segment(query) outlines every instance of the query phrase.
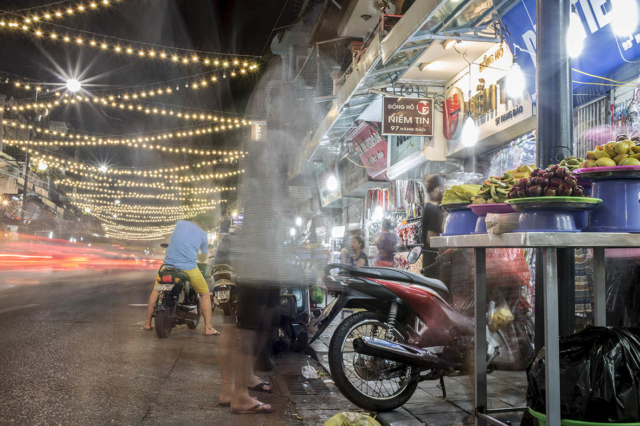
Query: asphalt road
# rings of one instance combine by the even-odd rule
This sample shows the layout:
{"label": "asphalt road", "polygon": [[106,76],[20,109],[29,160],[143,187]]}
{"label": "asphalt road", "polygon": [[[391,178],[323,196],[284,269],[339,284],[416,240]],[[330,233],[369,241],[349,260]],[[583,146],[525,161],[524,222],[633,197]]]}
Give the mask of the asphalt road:
{"label": "asphalt road", "polygon": [[[91,273],[52,280],[44,278],[10,280],[6,275],[0,286],[0,425],[144,425],[149,424],[180,425],[189,424],[256,425],[266,424],[301,425],[300,421],[292,420],[295,407],[289,399],[275,395],[261,397],[263,401],[273,404],[279,412],[268,416],[233,416],[228,409],[215,406],[221,386],[221,377],[217,362],[217,337],[204,337],[202,320],[198,330],[190,330],[185,326],[176,327],[168,339],[160,339],[153,333],[142,329],[150,287],[154,277],[154,271],[125,273]],[[216,310],[213,317],[213,326],[221,330],[222,313]]]}

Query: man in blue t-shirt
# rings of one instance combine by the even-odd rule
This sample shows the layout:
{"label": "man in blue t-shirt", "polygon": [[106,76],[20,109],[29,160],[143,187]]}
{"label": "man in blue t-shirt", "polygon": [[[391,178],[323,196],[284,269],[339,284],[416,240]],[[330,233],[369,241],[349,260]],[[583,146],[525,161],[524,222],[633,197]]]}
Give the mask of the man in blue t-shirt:
{"label": "man in blue t-shirt", "polygon": [[[209,222],[207,214],[200,214],[191,221],[181,220],[177,222],[170,239],[165,258],[163,263],[172,265],[181,270],[189,277],[189,281],[194,290],[200,295],[200,309],[202,310],[205,322],[205,335],[216,335],[221,334],[211,327],[211,300],[207,283],[197,265],[198,251],[207,257],[208,251],[208,236],[204,230]],[[157,279],[149,299],[147,320],[143,327],[148,330],[152,329],[151,320],[158,293],[154,288],[159,281]]]}

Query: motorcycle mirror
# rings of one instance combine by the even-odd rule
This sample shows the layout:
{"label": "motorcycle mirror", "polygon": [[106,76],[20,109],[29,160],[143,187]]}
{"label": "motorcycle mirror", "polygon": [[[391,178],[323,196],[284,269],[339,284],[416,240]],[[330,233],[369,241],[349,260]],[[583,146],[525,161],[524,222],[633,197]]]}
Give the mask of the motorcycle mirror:
{"label": "motorcycle mirror", "polygon": [[410,252],[407,259],[410,264],[412,264],[416,263],[422,253],[422,247],[420,246],[415,246]]}

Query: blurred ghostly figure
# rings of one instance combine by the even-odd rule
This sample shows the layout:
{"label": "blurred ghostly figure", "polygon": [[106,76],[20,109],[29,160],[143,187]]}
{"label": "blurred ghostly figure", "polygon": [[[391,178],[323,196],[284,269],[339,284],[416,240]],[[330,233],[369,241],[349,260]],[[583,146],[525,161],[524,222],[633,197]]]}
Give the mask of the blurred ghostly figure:
{"label": "blurred ghostly figure", "polygon": [[291,108],[285,92],[276,86],[281,73],[270,68],[265,74],[253,95],[248,110],[251,119],[267,119],[267,138],[261,141],[247,141],[244,151],[249,153],[243,162],[244,173],[239,182],[238,202],[243,212],[243,226],[235,232],[230,252],[231,265],[238,271],[238,291],[237,322],[239,330],[239,343],[237,347],[230,341],[220,342],[230,346],[230,359],[233,364],[233,381],[225,386],[219,400],[222,405],[229,403],[233,413],[272,413],[272,408],[249,395],[248,389],[270,392],[271,386],[253,375],[253,366],[276,322],[281,284],[293,282],[292,273],[288,265],[284,244],[288,230],[285,225],[289,210],[288,189],[288,165],[290,137],[285,130],[284,116],[290,118]]}
{"label": "blurred ghostly figure", "polygon": [[394,254],[395,254],[398,238],[393,229],[393,225],[390,220],[386,219],[382,221],[381,231],[376,240],[375,244],[378,250],[375,262],[375,266],[382,267],[393,267]]}

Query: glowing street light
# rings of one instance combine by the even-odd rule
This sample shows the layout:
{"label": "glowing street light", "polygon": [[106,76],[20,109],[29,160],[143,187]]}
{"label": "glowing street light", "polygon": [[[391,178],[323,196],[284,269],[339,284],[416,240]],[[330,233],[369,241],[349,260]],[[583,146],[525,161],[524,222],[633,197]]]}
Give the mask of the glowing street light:
{"label": "glowing street light", "polygon": [[80,90],[82,86],[80,82],[78,80],[74,79],[71,79],[67,81],[67,85],[66,85],[68,90],[75,93],[76,92]]}

